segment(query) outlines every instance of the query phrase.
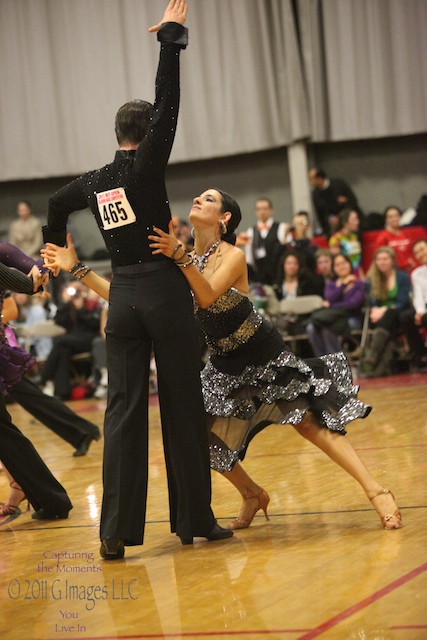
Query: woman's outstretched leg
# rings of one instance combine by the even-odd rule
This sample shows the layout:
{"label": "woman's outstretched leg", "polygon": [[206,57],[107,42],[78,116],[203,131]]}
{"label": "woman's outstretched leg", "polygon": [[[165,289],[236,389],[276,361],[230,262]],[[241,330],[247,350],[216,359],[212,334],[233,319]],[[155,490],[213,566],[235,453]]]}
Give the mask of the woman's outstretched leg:
{"label": "woman's outstretched leg", "polygon": [[223,472],[223,476],[225,477],[235,486],[242,496],[243,502],[239,517],[231,522],[227,528],[232,529],[240,529],[249,527],[254,517],[258,510],[262,509],[267,520],[269,520],[267,509],[270,498],[264,489],[254,482],[239,463],[235,463],[232,470]]}
{"label": "woman's outstretched leg", "polygon": [[371,475],[348,439],[344,436],[321,426],[312,414],[308,414],[300,424],[294,426],[298,433],[318,447],[355,479],[360,484],[379,515],[384,528],[393,529],[400,527],[402,518],[394,499],[393,495],[388,489],[384,489]]}

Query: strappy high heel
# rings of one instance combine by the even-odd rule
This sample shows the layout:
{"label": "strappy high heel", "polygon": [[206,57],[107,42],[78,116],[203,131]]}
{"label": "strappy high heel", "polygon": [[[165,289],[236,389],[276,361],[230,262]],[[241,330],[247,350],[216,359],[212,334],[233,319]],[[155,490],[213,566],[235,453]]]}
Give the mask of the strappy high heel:
{"label": "strappy high heel", "polygon": [[[234,520],[227,525],[227,528],[231,530],[248,528],[250,525],[257,512],[261,509],[263,510],[266,519],[269,520],[267,510],[270,498],[265,490],[262,488],[258,494],[244,499],[239,517]],[[249,501],[255,501],[255,504],[251,512],[249,509]],[[245,508],[247,504],[246,512],[249,512],[245,515]]]}
{"label": "strappy high heel", "polygon": [[13,481],[10,485],[11,488],[22,493],[23,497],[19,501],[17,505],[15,505],[8,503],[4,504],[0,509],[0,516],[10,516],[15,514],[18,509],[20,504],[25,500],[27,500],[27,512],[30,508],[30,503],[21,487],[20,487],[16,481]]}
{"label": "strappy high heel", "polygon": [[[377,512],[381,520],[382,525],[386,529],[396,529],[401,527],[402,523],[402,517],[400,512],[396,504],[396,509],[393,513],[382,516]],[[390,489],[383,489],[370,499],[370,500],[375,508],[373,501],[378,497],[384,494],[390,494],[394,501],[395,501],[394,495]]]}

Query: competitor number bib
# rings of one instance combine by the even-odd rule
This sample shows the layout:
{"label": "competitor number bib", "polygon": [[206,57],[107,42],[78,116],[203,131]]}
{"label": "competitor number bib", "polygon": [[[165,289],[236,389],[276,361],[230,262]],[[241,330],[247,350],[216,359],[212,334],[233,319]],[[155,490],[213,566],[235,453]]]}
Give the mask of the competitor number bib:
{"label": "competitor number bib", "polygon": [[114,189],[96,194],[99,213],[101,218],[102,224],[104,230],[110,230],[136,222],[136,216],[127,198],[124,188],[119,187]]}

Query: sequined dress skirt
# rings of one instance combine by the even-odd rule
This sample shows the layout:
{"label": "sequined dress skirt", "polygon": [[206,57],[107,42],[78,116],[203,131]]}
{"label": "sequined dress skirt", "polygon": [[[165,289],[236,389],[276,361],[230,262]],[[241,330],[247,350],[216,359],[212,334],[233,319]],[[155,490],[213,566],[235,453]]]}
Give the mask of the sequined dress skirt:
{"label": "sequined dress skirt", "polygon": [[321,426],[344,435],[346,426],[350,421],[367,416],[372,408],[357,399],[358,387],[353,384],[351,370],[346,356],[341,352],[305,360],[296,357],[287,347],[276,330],[265,321],[247,342],[229,354],[211,356],[201,375],[205,406],[209,415],[211,468],[221,472],[231,469],[238,460],[243,460],[250,442],[257,433],[270,424],[299,424],[308,412],[312,412],[318,420]]}

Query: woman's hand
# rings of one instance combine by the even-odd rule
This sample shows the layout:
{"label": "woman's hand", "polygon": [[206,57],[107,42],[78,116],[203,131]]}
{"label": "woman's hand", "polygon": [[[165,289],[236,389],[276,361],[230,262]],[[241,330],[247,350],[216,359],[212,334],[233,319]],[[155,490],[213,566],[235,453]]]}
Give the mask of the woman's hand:
{"label": "woman's hand", "polygon": [[61,247],[51,243],[47,243],[44,249],[42,249],[40,253],[44,260],[44,267],[48,268],[56,277],[61,269],[68,271],[74,267],[79,261],[72,239],[71,234],[67,234],[67,247]]}
{"label": "woman's hand", "polygon": [[347,286],[351,284],[351,285],[355,283],[357,279],[355,275],[353,274],[349,274],[349,275],[342,279],[342,283]]}
{"label": "woman's hand", "polygon": [[158,24],[153,26],[148,29],[149,32],[158,32],[164,22],[175,22],[182,25],[185,23],[188,8],[187,4],[185,0],[170,0],[162,19]]}
{"label": "woman's hand", "polygon": [[327,308],[331,307],[330,306],[330,302],[326,300],[323,300],[322,305],[322,307]]}
{"label": "woman's hand", "polygon": [[370,311],[370,319],[373,323],[377,323],[383,316],[385,312],[388,308],[384,306],[382,307],[372,307]]}
{"label": "woman's hand", "polygon": [[[152,255],[161,254],[178,261],[184,257],[186,252],[173,231],[173,223],[171,219],[168,226],[169,232],[168,234],[159,228],[153,227],[154,232],[159,235],[149,235],[148,239],[154,241],[149,245],[153,250]],[[177,250],[176,249],[178,245],[181,245]]]}
{"label": "woman's hand", "polygon": [[38,266],[35,264],[27,275],[32,278],[33,282],[33,291],[36,292],[41,288],[39,287],[44,287],[48,285],[49,281],[49,274],[47,273],[42,274]]}

